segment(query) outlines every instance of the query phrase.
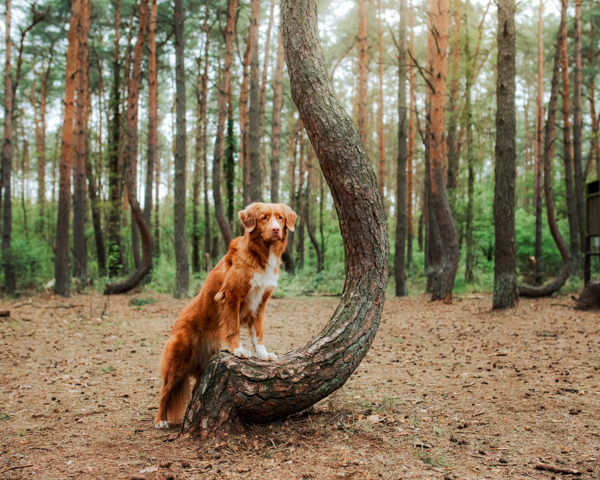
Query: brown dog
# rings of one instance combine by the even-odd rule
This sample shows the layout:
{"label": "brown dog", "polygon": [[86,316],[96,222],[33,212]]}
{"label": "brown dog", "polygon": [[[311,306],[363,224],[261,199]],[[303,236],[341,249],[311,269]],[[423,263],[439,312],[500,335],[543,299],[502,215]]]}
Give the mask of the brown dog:
{"label": "brown dog", "polygon": [[241,358],[250,358],[253,354],[242,347],[240,340],[240,324],[247,325],[257,357],[261,360],[277,360],[277,355],[267,352],[263,342],[263,322],[266,304],[277,284],[281,256],[285,249],[288,230],[293,232],[297,215],[285,204],[252,203],[238,215],[245,228],[244,236],[231,241],[228,252],[208,275],[205,283],[198,295],[186,307],[177,318],[163,352],[161,363],[161,374],[163,381],[159,407],[155,422],[155,428],[168,428],[168,423],[179,423],[190,396],[190,376],[197,380],[211,357],[221,350],[221,344],[230,352]]}

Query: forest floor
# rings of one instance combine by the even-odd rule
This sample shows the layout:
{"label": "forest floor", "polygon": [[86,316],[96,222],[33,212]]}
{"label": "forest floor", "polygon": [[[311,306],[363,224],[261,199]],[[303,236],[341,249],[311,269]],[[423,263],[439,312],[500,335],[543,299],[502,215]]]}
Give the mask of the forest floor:
{"label": "forest floor", "polygon": [[[66,300],[43,295],[0,302],[0,309],[10,310],[10,317],[0,319],[0,478],[79,479],[363,479],[518,479],[562,477],[536,468],[536,463],[577,470],[583,479],[600,478],[600,325],[598,312],[583,313],[572,310],[573,301],[566,296],[537,300],[523,299],[515,310],[492,313],[490,295],[464,295],[451,305],[428,302],[426,295],[387,300],[374,346],[344,388],[303,414],[271,425],[251,426],[243,433],[204,443],[188,438],[175,438],[179,429],[157,430],[152,427],[160,389],[159,358],[171,325],[186,302],[145,291],[138,295],[113,297],[75,295]],[[267,348],[281,354],[299,346],[320,330],[336,307],[336,298],[303,297],[294,299],[272,299],[268,306],[265,332]]]}

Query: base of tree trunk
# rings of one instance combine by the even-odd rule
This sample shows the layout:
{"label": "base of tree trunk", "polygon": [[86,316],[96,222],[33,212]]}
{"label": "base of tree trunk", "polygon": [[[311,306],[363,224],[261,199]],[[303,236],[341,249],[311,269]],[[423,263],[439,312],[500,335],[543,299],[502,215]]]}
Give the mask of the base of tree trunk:
{"label": "base of tree trunk", "polygon": [[595,282],[590,282],[585,286],[583,291],[576,303],[574,308],[577,310],[589,310],[600,309],[600,280]]}

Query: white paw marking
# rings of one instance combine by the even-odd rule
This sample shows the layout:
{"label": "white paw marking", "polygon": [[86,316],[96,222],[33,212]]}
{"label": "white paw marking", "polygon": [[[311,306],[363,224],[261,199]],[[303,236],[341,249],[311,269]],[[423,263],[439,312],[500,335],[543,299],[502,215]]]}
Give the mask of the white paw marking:
{"label": "white paw marking", "polygon": [[168,422],[163,420],[156,424],[155,423],[155,428],[160,429],[165,429],[169,428],[169,426]]}
{"label": "white paw marking", "polygon": [[256,350],[258,358],[261,360],[266,361],[275,361],[277,360],[277,356],[273,353],[268,353],[264,345],[255,345]]}
{"label": "white paw marking", "polygon": [[240,346],[241,347],[236,348],[232,353],[236,356],[240,358],[251,358],[252,356],[251,352],[247,350]]}

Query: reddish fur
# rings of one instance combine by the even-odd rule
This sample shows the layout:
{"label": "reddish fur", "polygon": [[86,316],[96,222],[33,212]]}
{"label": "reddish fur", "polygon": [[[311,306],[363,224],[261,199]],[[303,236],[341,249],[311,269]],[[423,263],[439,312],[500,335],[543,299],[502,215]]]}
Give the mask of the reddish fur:
{"label": "reddish fur", "polygon": [[[246,229],[244,236],[231,241],[228,252],[209,274],[201,291],[184,309],[176,320],[164,349],[161,361],[161,374],[163,381],[159,407],[155,422],[179,423],[190,396],[190,377],[198,379],[211,357],[219,351],[222,343],[231,353],[240,346],[240,323],[254,328],[258,340],[262,345],[264,311],[273,289],[266,289],[256,315],[252,316],[249,308],[244,301],[251,288],[250,282],[254,273],[262,273],[267,265],[271,250],[277,258],[277,270],[281,255],[285,249],[288,230],[293,231],[297,214],[284,204],[271,204],[253,203],[238,215]],[[273,239],[274,222],[282,216],[280,234]]]}

